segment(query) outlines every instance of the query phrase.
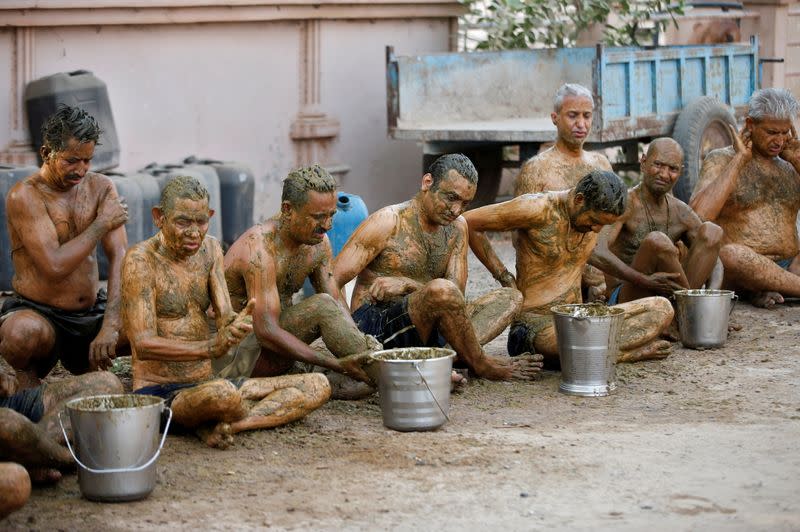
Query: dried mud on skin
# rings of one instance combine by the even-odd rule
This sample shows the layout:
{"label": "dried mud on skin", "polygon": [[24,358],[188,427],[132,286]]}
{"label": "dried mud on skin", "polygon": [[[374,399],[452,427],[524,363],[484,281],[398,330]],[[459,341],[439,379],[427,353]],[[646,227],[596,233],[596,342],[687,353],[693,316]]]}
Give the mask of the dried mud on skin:
{"label": "dried mud on skin", "polygon": [[[677,345],[666,360],[617,365],[617,391],[605,398],[573,397],[558,393],[559,373],[546,372],[534,383],[501,383],[472,379],[464,391],[451,397],[450,422],[432,433],[400,433],[383,428],[377,395],[358,402],[332,401],[299,422],[278,429],[239,434],[229,451],[209,450],[193,436],[170,435],[158,463],[158,483],[151,497],[143,501],[120,504],[95,504],[82,499],[74,473],[53,487],[35,488],[29,504],[0,523],[2,530],[129,530],[156,529],[253,530],[271,527],[281,530],[472,529],[477,523],[514,530],[549,529],[648,529],[685,529],[784,530],[800,528],[800,502],[797,495],[800,466],[796,443],[800,437],[800,302],[791,302],[771,311],[737,303],[731,322],[745,326],[720,349],[695,351]],[[471,255],[468,298],[498,286]],[[508,268],[513,269],[513,252],[507,238],[493,241]],[[506,332],[486,347],[489,354],[505,354]]]}

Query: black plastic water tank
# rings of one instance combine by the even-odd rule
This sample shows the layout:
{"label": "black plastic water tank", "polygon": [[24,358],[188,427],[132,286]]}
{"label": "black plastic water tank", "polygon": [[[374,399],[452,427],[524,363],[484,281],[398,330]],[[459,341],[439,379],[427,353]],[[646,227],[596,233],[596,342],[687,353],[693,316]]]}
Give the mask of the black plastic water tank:
{"label": "black plastic water tank", "polygon": [[255,188],[254,174],[248,166],[242,163],[201,158],[190,156],[184,159],[184,164],[192,164],[209,165],[216,171],[220,184],[223,240],[227,247],[231,246],[243,233],[253,225],[253,219]]}
{"label": "black plastic water tank", "polygon": [[[143,210],[142,191],[139,183],[135,180],[129,178],[124,174],[110,172],[106,174],[113,182],[117,192],[118,196],[123,197],[128,207],[128,220],[125,225],[128,243],[129,247],[134,244],[143,240]],[[104,280],[108,278],[108,260],[102,247],[102,243],[98,242],[97,249],[98,271],[99,269],[100,279]]]}
{"label": "black plastic water tank", "polygon": [[160,187],[155,177],[145,172],[132,172],[125,173],[125,177],[138,183],[142,194],[142,240],[146,240],[155,235],[158,231],[153,220],[152,213],[152,208],[158,205],[160,201]]}
{"label": "black plastic water tank", "polygon": [[35,166],[24,166],[0,164],[0,276],[0,290],[12,290],[11,284],[14,272],[11,254],[11,243],[8,228],[6,212],[6,199],[11,188],[17,183],[32,174],[37,172],[39,168]]}
{"label": "black plastic water tank", "polygon": [[84,70],[78,70],[72,72],[55,74],[32,81],[26,87],[24,95],[29,125],[34,151],[38,152],[43,140],[41,129],[42,125],[56,110],[59,104],[65,104],[83,109],[96,119],[102,130],[99,143],[96,147],[90,170],[100,172],[114,168],[119,164],[120,146],[114,122],[106,84],[91,72]]}

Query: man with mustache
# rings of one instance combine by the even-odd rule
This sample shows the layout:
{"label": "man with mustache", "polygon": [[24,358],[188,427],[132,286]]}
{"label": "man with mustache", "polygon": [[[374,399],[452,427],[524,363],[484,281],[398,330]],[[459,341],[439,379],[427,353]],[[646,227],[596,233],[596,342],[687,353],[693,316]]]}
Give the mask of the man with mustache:
{"label": "man with mustache", "polygon": [[[556,93],[554,99],[554,110],[551,114],[551,119],[557,130],[557,139],[553,146],[527,161],[522,167],[515,181],[514,188],[515,196],[554,190],[564,190],[574,187],[580,179],[593,170],[612,170],[611,164],[603,154],[584,150],[583,146],[592,128],[594,102],[592,92],[579,84],[568,83],[561,86]],[[602,298],[605,292],[605,283],[601,272],[587,264],[584,271],[582,282],[583,293],[590,300]]]}
{"label": "man with mustache", "polygon": [[[136,393],[163,397],[171,405],[176,424],[195,431],[208,446],[223,448],[231,444],[233,434],[246,430],[275,427],[300,418],[322,405],[330,396],[330,387],[324,374],[296,375],[262,379],[238,378],[215,378],[211,362],[239,344],[252,330],[252,300],[238,314],[233,310],[226,284],[221,246],[215,238],[206,236],[210,217],[215,213],[208,208],[209,193],[194,177],[178,176],[170,181],[163,190],[159,206],[153,208],[153,217],[159,232],[153,237],[132,247],[125,256],[123,267],[123,319],[132,349],[133,387]],[[214,310],[216,332],[210,333],[207,317],[209,306]]]}
{"label": "man with mustache", "polygon": [[517,289],[507,288],[497,290],[469,303],[465,299],[468,241],[466,222],[461,215],[475,195],[478,175],[471,161],[462,154],[447,154],[437,159],[423,176],[419,193],[408,202],[383,208],[370,216],[357,228],[334,262],[334,276],[339,289],[357,276],[351,305],[354,320],[361,330],[376,337],[387,348],[412,347],[442,347],[448,342],[457,353],[457,362],[464,364],[478,376],[492,380],[532,379],[541,367],[540,357],[527,356],[515,359],[486,355],[481,347],[504,330],[519,308],[521,297]]}
{"label": "man with mustache", "polygon": [[[625,211],[627,197],[626,186],[616,174],[606,171],[593,171],[581,179],[576,186],[566,190],[521,195],[509,201],[476,209],[465,214],[470,234],[470,246],[478,258],[496,278],[505,269],[484,233],[488,231],[514,231],[517,277],[509,280],[521,289],[524,299],[521,311],[512,324],[508,338],[508,352],[512,357],[521,353],[534,352],[543,354],[545,363],[554,368],[558,367],[558,352],[551,307],[560,304],[581,303],[581,273],[595,246],[597,235],[604,225],[613,224]],[[626,311],[619,340],[620,350],[618,361],[628,362],[668,356],[671,346],[668,341],[659,340],[659,335],[670,323],[674,314],[671,304],[666,298],[655,296],[619,305]]]}
{"label": "man with mustache", "polygon": [[[127,208],[110,179],[88,170],[101,132],[96,120],[78,107],[61,106],[43,125],[44,144],[40,149],[43,162],[40,170],[12,187],[6,199],[7,219],[11,244],[11,254],[15,272],[12,282],[15,294],[3,303],[0,315],[0,354],[15,371],[0,368],[0,395],[12,395],[17,389],[36,387],[59,360],[66,369],[75,374],[109,367],[119,344],[125,342],[120,333],[120,272],[127,241],[124,225],[128,217]],[[109,260],[107,297],[99,290],[99,278],[95,250],[99,241]]]}
{"label": "man with mustache", "polygon": [[722,268],[718,256],[722,241],[722,229],[712,222],[702,222],[690,207],[669,193],[682,173],[683,163],[683,149],[671,138],[658,138],[651,142],[641,161],[641,183],[628,190],[628,207],[621,217],[601,231],[590,262],[606,273],[609,304],[616,304],[654,295],[670,296],[676,290],[702,287],[707,282],[707,288],[719,289],[722,281]]}
{"label": "man with mustache", "polygon": [[793,123],[800,109],[797,101],[787,89],[768,88],[757,91],[752,95],[744,128],[739,134],[731,127],[734,144],[729,147],[712,151],[705,159],[690,205],[702,219],[715,222],[724,230],[723,245],[719,254],[725,269],[723,287],[733,289],[751,300],[754,305],[769,308],[784,301],[784,296],[800,297],[800,266],[796,220],[800,202],[800,141]]}
{"label": "man with mustache", "polygon": [[[256,299],[253,314],[254,334],[245,339],[237,351],[220,360],[221,371],[254,376],[270,376],[320,367],[330,379],[333,398],[352,399],[373,393],[372,381],[362,368],[370,353],[382,348],[377,341],[359,331],[349,314],[346,303],[333,277],[332,250],[326,232],[330,230],[337,210],[336,183],[328,171],[318,165],[294,169],[283,182],[281,210],[277,216],[251,228],[232,245],[225,257],[225,276],[235,309],[243,309],[249,299]],[[302,286],[306,278],[310,278],[317,293],[294,305],[291,298]],[[309,344],[321,336],[331,355],[314,350]]]}

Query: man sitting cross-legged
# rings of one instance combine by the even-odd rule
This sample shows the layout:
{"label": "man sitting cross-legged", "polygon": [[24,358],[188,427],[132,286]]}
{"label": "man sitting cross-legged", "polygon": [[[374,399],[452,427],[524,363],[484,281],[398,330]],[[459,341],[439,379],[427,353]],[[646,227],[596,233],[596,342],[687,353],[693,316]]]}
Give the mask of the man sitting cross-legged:
{"label": "man sitting cross-legged", "polygon": [[626,211],[615,222],[602,230],[590,262],[605,272],[609,295],[608,303],[612,305],[654,295],[670,296],[674,290],[702,287],[706,282],[708,288],[719,289],[722,281],[722,268],[718,255],[722,240],[722,230],[716,224],[701,221],[688,205],[669,194],[681,173],[683,161],[683,151],[676,141],[669,138],[658,138],[651,143],[641,162],[642,182],[629,190]]}
{"label": "man sitting cross-legged", "polygon": [[[252,301],[237,315],[232,309],[225,281],[221,247],[214,237],[206,236],[209,220],[214,213],[208,206],[209,194],[195,178],[180,176],[170,181],[162,192],[160,205],[153,209],[154,220],[160,231],[153,237],[132,247],[125,256],[123,267],[123,309],[124,325],[132,346],[133,358],[133,385],[135,392],[165,397],[172,407],[176,424],[197,430],[199,435],[209,446],[224,447],[231,443],[233,434],[244,430],[274,427],[302,417],[322,405],[331,394],[327,378],[321,374],[296,375],[261,379],[213,379],[211,360],[223,355],[252,331]],[[217,332],[211,335],[205,314],[211,305],[215,313]]]}
{"label": "man sitting cross-legged", "polygon": [[450,154],[439,157],[422,178],[420,192],[408,202],[383,208],[370,216],[357,228],[335,260],[334,273],[339,288],[358,275],[351,306],[354,320],[361,330],[376,337],[387,348],[451,345],[457,354],[457,361],[467,365],[477,376],[495,380],[532,379],[541,368],[541,357],[526,356],[515,359],[486,355],[481,347],[504,330],[519,308],[521,297],[517,289],[507,288],[496,290],[468,304],[463,295],[467,279],[467,225],[461,215],[474,196],[478,177],[475,168],[468,158],[460,154]]}
{"label": "man sitting cross-legged", "polygon": [[[246,338],[232,356],[219,359],[228,365],[222,371],[235,367],[237,372],[252,376],[270,376],[322,367],[330,380],[333,398],[354,399],[374,392],[371,380],[362,368],[370,353],[381,348],[377,340],[364,334],[356,327],[333,277],[331,245],[325,233],[331,229],[333,217],[337,210],[336,184],[332,176],[322,167],[316,165],[293,170],[283,182],[282,203],[279,215],[251,228],[233,244],[225,257],[225,276],[235,310],[244,309],[249,299],[255,299],[253,314],[254,335]],[[292,297],[309,276],[318,293],[296,304],[292,304]],[[320,353],[308,345],[320,336],[333,356]]]}
{"label": "man sitting cross-legged", "polygon": [[[511,327],[508,339],[508,351],[511,356],[526,352],[541,353],[553,368],[558,366],[558,353],[551,307],[558,304],[581,303],[581,275],[595,245],[597,234],[603,226],[614,223],[625,210],[627,195],[625,186],[616,174],[606,171],[593,171],[580,180],[576,186],[568,190],[522,195],[509,201],[476,209],[465,214],[470,232],[470,247],[496,279],[507,270],[490,245],[484,231],[514,231],[517,277],[515,282],[524,295],[523,309]],[[658,339],[659,334],[671,322],[674,312],[667,298],[655,296],[620,305],[626,311],[624,323],[621,328],[619,361],[633,361],[667,356],[671,347],[669,342]]]}

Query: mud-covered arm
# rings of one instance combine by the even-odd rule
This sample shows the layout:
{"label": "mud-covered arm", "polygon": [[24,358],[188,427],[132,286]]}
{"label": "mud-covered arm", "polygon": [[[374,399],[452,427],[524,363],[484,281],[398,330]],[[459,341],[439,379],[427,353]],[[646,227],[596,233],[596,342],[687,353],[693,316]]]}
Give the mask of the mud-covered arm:
{"label": "mud-covered arm", "polygon": [[[619,218],[615,223],[604,227],[599,234],[596,245],[589,259],[589,264],[616,278],[627,281],[634,285],[641,286],[645,284],[648,277],[631,267],[623,261],[615,254],[611,251],[611,247],[616,241],[629,215],[631,206],[625,214]],[[630,206],[632,201],[629,199]]]}
{"label": "mud-covered arm", "polygon": [[548,183],[545,175],[540,171],[541,163],[535,158],[526,162],[522,167],[514,182],[514,193],[515,197],[525,194],[539,193],[549,189],[550,183]]}
{"label": "mud-covered arm", "polygon": [[335,282],[340,289],[359,274],[385,249],[388,242],[395,232],[397,221],[397,215],[392,209],[387,207],[375,212],[360,224],[347,241],[334,260],[333,270]]}
{"label": "mud-covered arm", "polygon": [[[224,354],[228,346],[220,340],[222,335],[216,335],[210,339],[196,341],[163,337],[158,335],[156,297],[155,272],[150,259],[145,253],[135,248],[127,253],[123,262],[122,275],[122,312],[124,328],[136,356],[140,360],[187,361],[210,359]],[[207,329],[205,323],[197,323],[198,331]]]}
{"label": "mud-covered arm", "polygon": [[345,298],[343,291],[337,284],[333,271],[333,262],[332,249],[329,241],[327,235],[323,241],[323,256],[320,260],[318,266],[311,272],[310,276],[311,282],[317,293],[324,293],[329,295],[335,299],[342,309],[347,318],[351,320],[348,303]]}
{"label": "mud-covered arm", "polygon": [[232,322],[237,317],[237,313],[233,309],[225,277],[224,258],[221,246],[215,238],[206,235],[205,239],[213,255],[214,261],[209,277],[209,294],[216,322],[217,330],[221,330]]}
{"label": "mud-covered arm", "polygon": [[[101,196],[98,216],[83,232],[63,244],[59,243],[56,229],[49,215],[42,197],[29,185],[23,182],[14,187],[7,198],[7,216],[10,227],[15,231],[35,265],[39,273],[54,281],[58,281],[70,275],[89,255],[93,253],[98,241],[109,231],[123,224],[127,219],[127,212],[121,207],[115,210],[113,205],[102,211],[103,207],[107,202],[120,203],[115,191],[109,179],[108,185],[100,192]],[[114,216],[107,216],[112,209]]]}
{"label": "mud-covered arm", "polygon": [[715,221],[728,199],[735,189],[740,175],[744,168],[750,161],[752,157],[749,140],[743,138],[734,132],[735,144],[733,157],[721,150],[716,150],[708,154],[703,163],[695,190],[690,199],[689,205],[702,220]]}
{"label": "mud-covered arm", "polygon": [[446,278],[458,286],[462,293],[465,293],[468,274],[468,229],[466,221],[462,218],[458,218],[453,224],[457,230],[453,243],[446,273]]}

